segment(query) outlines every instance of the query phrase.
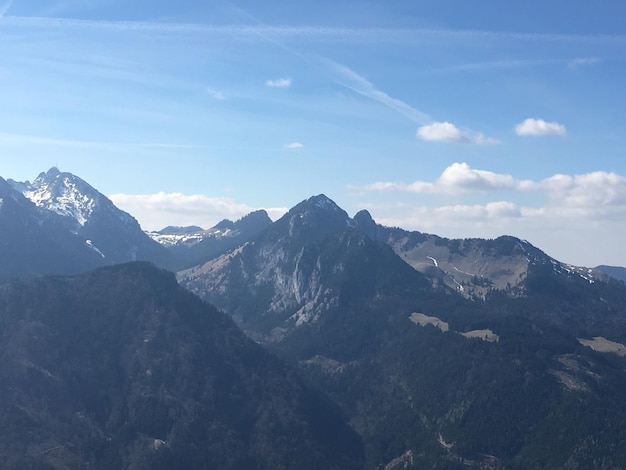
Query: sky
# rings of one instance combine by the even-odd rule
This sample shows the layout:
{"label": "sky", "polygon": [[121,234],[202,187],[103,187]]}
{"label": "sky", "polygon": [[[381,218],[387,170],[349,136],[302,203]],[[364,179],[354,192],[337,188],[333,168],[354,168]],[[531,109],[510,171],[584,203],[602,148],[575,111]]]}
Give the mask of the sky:
{"label": "sky", "polygon": [[324,193],[351,215],[366,208],[378,223],[455,238],[493,238],[506,234],[525,239],[562,262],[587,266],[603,264],[626,266],[626,92],[626,2],[567,0],[512,2],[497,0],[362,0],[240,1],[0,0],[0,177],[30,182],[52,166],[78,175],[135,217],[146,231],[171,225],[198,225],[208,228],[225,218],[233,220],[262,207],[274,220],[303,199]]}

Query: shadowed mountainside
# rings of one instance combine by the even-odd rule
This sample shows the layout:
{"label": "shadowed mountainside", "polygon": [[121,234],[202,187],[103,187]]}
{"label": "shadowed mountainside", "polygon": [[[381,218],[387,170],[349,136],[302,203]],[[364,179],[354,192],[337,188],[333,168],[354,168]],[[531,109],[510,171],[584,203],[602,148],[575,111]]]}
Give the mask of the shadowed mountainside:
{"label": "shadowed mountainside", "polygon": [[360,439],[344,423],[337,408],[329,400],[302,382],[296,373],[243,335],[230,319],[178,286],[173,275],[142,262],[106,268],[75,277],[51,277],[28,281],[13,281],[0,285],[0,458],[3,468],[33,468],[58,469],[73,468],[194,469],[363,468]]}

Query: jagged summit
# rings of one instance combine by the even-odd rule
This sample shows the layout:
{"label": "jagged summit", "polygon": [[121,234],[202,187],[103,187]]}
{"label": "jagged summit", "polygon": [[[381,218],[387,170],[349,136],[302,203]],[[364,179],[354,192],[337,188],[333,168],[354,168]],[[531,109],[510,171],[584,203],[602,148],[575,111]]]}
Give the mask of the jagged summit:
{"label": "jagged summit", "polygon": [[47,172],[41,172],[33,182],[16,183],[12,186],[38,206],[74,219],[79,226],[85,226],[96,211],[104,210],[109,211],[116,210],[121,218],[128,224],[135,220],[128,214],[116,208],[110,200],[82,179],[68,172],[61,172],[57,167],[53,167]]}
{"label": "jagged summit", "polygon": [[[39,174],[37,179],[41,179],[45,180],[52,181],[61,175],[62,175],[62,173],[58,167],[54,166],[53,166],[46,172],[42,172]],[[71,175],[71,173],[64,173],[67,175]]]}
{"label": "jagged summit", "polygon": [[231,230],[241,232],[259,232],[273,223],[266,211],[261,209],[249,213],[234,222],[226,219],[217,224],[213,229],[224,231]]}
{"label": "jagged summit", "polygon": [[344,211],[336,203],[324,194],[320,194],[311,197],[301,202],[292,209],[305,208],[313,208],[330,210],[335,211]]}
{"label": "jagged summit", "polygon": [[234,222],[228,219],[223,219],[214,226],[213,229],[222,231],[227,230],[232,230],[234,227]]}
{"label": "jagged summit", "polygon": [[378,226],[372,217],[368,210],[361,210],[355,214],[353,220],[355,225],[357,229],[371,238],[377,239]]}
{"label": "jagged summit", "polygon": [[308,198],[296,205],[291,209],[270,228],[270,236],[274,237],[276,236],[280,237],[287,236],[294,239],[304,238],[309,239],[313,239],[343,230],[347,227],[353,227],[353,222],[346,212],[342,209],[332,200],[323,194]]}
{"label": "jagged summit", "polygon": [[366,223],[374,222],[374,221],[369,211],[368,211],[364,209],[357,212],[354,217],[355,222]]}
{"label": "jagged summit", "polygon": [[[40,173],[32,183],[28,181],[22,182],[8,181],[14,192],[20,194],[40,212],[38,216],[30,216],[47,220],[56,227],[59,233],[68,232],[61,240],[71,240],[73,252],[79,252],[86,248],[98,261],[91,260],[85,264],[92,267],[100,265],[139,260],[149,260],[163,266],[169,266],[169,255],[164,248],[147,236],[133,217],[115,206],[112,201],[85,181],[72,173],[60,171],[57,167],[52,167],[49,171]],[[79,271],[83,269],[81,263],[79,267],[59,271],[64,272]],[[52,266],[44,272],[56,272]],[[33,239],[35,245],[40,243]],[[59,253],[64,252],[58,247]]]}

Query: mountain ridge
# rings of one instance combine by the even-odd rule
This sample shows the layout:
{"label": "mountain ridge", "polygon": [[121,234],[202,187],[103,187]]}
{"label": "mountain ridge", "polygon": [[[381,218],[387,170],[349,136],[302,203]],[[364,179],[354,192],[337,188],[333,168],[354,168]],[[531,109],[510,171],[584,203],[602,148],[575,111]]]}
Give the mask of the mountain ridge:
{"label": "mountain ridge", "polygon": [[102,268],[72,277],[47,277],[31,280],[14,280],[0,284],[0,356],[2,360],[0,398],[0,455],[4,468],[131,468],[135,469],[200,468],[233,469],[315,468],[362,469],[362,452],[358,437],[346,426],[334,404],[301,380],[290,367],[247,339],[228,317],[181,288],[172,274],[142,261]]}
{"label": "mountain ridge", "polygon": [[[588,467],[617,442],[607,437],[590,420],[595,413],[618,428],[626,407],[614,405],[615,421],[601,401],[615,403],[626,380],[621,352],[626,350],[626,287],[606,276],[591,277],[588,267],[580,270],[559,262],[525,241],[507,235],[493,240],[449,240],[431,235],[378,226],[365,211],[352,218],[313,197],[295,206],[258,237],[221,256],[177,274],[180,283],[230,315],[248,335],[295,364],[340,405],[366,444],[367,469],[398,465],[402,468],[531,468],[546,458],[554,469],[568,466]],[[581,415],[589,428],[579,425],[561,444],[563,453],[552,453],[542,444],[551,428],[558,436],[569,431],[568,415]],[[605,468],[622,465],[626,455],[613,451]],[[591,438],[595,444],[573,457],[567,457]],[[478,267],[479,276],[468,271],[462,261]],[[594,377],[602,377],[603,385],[594,385]]]}
{"label": "mountain ridge", "polygon": [[[217,247],[198,265],[196,253],[185,260],[191,266],[177,273],[178,282],[228,314],[253,340],[292,365],[339,408],[364,445],[365,463],[354,448],[347,461],[359,468],[620,468],[626,466],[626,454],[620,440],[626,433],[626,405],[622,398],[626,380],[626,285],[604,274],[559,262],[526,241],[507,235],[493,239],[450,239],[378,225],[367,211],[359,211],[353,218],[322,193],[302,201],[273,224],[262,211],[248,219],[253,228]],[[9,321],[10,341],[2,370],[12,380],[36,377],[36,381],[0,403],[15,403],[21,396],[41,402],[47,392],[56,390],[47,382],[72,369],[57,370],[59,355],[47,324],[36,317],[52,308],[56,315],[66,312],[68,328],[80,328],[85,322],[110,340],[105,341],[76,330],[69,357],[88,365],[78,376],[88,387],[90,417],[85,428],[79,425],[83,409],[76,426],[97,442],[104,433],[101,423],[121,423],[119,416],[137,419],[129,439],[110,458],[111,468],[123,467],[130,457],[149,463],[155,446],[166,452],[173,439],[164,437],[171,421],[161,404],[171,393],[149,395],[126,405],[106,406],[111,400],[99,394],[112,387],[96,387],[85,370],[106,372],[113,386],[133,371],[142,390],[165,370],[185,373],[183,383],[192,380],[188,368],[174,363],[187,348],[170,350],[182,320],[167,307],[168,298],[180,298],[172,274],[146,275],[155,281],[147,291],[133,275],[149,272],[142,263],[102,268],[74,283],[57,279],[12,281],[35,306],[20,309],[0,295],[0,308],[10,306],[0,321]],[[102,262],[100,254],[88,246],[75,219],[37,206],[0,179],[0,237],[13,236],[14,247],[40,245],[25,242],[40,240],[49,242],[40,253],[64,254],[55,243],[76,248],[78,261],[85,251]],[[229,438],[217,455],[224,461],[248,465],[241,452],[223,450],[246,447],[237,426],[255,421],[236,412],[211,433]],[[244,384],[228,389],[239,375],[228,366],[215,382],[226,388],[222,396],[244,414],[250,410]],[[236,350],[232,343],[252,345],[238,332],[234,341],[225,340],[218,327],[205,329],[200,322],[181,336],[187,339],[200,332]],[[56,447],[54,435],[73,426],[59,421],[34,450],[19,448],[17,455],[30,457]],[[123,359],[122,375],[108,374],[121,340],[131,334],[134,354]],[[301,416],[292,423],[307,435],[306,410],[260,414],[267,417]],[[25,415],[9,409],[6,429],[32,422],[33,413]],[[67,282],[83,295],[79,304],[58,307],[68,295]],[[273,387],[249,397],[274,409]],[[238,222],[221,221],[214,229],[232,235]],[[111,305],[112,322],[92,316]],[[248,362],[267,357],[259,350],[248,349]],[[325,459],[335,451],[320,442]],[[193,357],[223,357],[206,351]],[[98,357],[83,355],[97,345]],[[60,448],[49,456],[70,456]],[[269,380],[281,390],[294,390],[277,382]],[[199,348],[200,339],[183,342]],[[109,234],[106,222],[99,230]],[[24,316],[22,324],[11,316]],[[138,331],[133,318],[143,324]]]}
{"label": "mountain ridge", "polygon": [[[22,257],[29,260],[17,269],[5,270],[3,277],[14,275],[23,276],[47,274],[72,274],[105,265],[137,260],[152,261],[164,267],[172,266],[171,256],[164,247],[150,239],[141,229],[137,221],[129,214],[119,209],[105,196],[79,177],[53,167],[47,172],[43,172],[32,182],[4,181],[4,194],[12,193],[12,201],[22,201],[10,212],[4,208],[0,208],[3,213],[5,226],[21,230],[21,236],[12,235],[8,232],[0,234],[8,251],[15,250],[24,252]],[[31,221],[26,227],[23,221],[24,217]],[[49,241],[52,233],[55,241]],[[33,270],[28,266],[33,263]]]}

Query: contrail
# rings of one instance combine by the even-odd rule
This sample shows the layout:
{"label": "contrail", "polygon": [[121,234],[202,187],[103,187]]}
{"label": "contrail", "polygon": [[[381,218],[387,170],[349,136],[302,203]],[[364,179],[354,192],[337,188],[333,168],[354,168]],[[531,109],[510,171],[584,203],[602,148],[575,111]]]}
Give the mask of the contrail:
{"label": "contrail", "polygon": [[411,106],[403,101],[389,95],[361,76],[351,69],[346,66],[327,59],[322,59],[328,69],[335,77],[335,82],[361,95],[378,102],[389,108],[394,110],[414,122],[421,125],[429,124],[433,122],[433,118],[427,114]]}
{"label": "contrail", "polygon": [[[269,35],[263,33],[259,30],[258,35],[280,48],[297,57],[308,64],[317,68],[327,74],[331,74],[333,79],[339,84],[361,95],[378,102],[398,112],[414,122],[422,125],[430,123],[434,120],[427,114],[412,107],[406,103],[387,94],[381,90],[377,89],[374,85],[348,67],[328,59],[323,58],[317,61],[313,61],[293,48],[289,47],[282,42]],[[256,23],[257,27],[268,28],[271,33],[273,28],[264,23],[260,20],[241,8],[235,5],[230,0],[223,0],[230,6]]]}

